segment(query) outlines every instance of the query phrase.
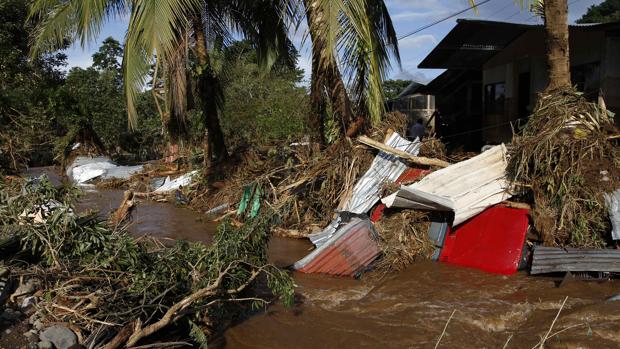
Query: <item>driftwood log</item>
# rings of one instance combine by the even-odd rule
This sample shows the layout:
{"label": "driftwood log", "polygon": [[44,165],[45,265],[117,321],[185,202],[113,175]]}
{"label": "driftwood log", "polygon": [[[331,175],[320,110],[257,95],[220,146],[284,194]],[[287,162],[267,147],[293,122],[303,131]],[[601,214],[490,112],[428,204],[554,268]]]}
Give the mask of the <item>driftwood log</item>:
{"label": "driftwood log", "polygon": [[117,226],[126,220],[130,218],[131,212],[135,208],[134,195],[134,191],[128,190],[124,192],[123,200],[120,205],[119,208],[114,211],[110,216],[109,221],[112,226]]}
{"label": "driftwood log", "polygon": [[361,143],[387,153],[394,155],[407,161],[411,163],[419,165],[441,167],[441,168],[446,167],[450,165],[448,162],[438,159],[416,156],[410,154],[406,152],[392,147],[374,140],[366,136],[361,136],[356,139]]}

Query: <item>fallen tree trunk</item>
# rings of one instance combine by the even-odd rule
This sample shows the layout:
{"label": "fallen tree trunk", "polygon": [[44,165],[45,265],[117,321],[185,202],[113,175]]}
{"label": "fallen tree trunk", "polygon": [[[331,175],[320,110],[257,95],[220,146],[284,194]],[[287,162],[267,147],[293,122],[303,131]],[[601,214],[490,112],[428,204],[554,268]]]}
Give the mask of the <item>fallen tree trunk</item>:
{"label": "fallen tree trunk", "polygon": [[361,143],[387,153],[394,155],[398,157],[414,164],[427,166],[446,167],[450,165],[448,162],[438,159],[414,156],[406,152],[389,146],[374,140],[366,136],[360,136],[357,140]]}

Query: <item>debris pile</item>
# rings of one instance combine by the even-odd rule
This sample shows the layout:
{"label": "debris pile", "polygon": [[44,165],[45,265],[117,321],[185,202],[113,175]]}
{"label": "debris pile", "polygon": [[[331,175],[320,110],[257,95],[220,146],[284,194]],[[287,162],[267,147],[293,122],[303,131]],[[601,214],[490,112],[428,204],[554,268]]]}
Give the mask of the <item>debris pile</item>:
{"label": "debris pile", "polygon": [[[317,248],[293,266],[299,271],[353,276],[370,267],[374,258],[382,257],[371,266],[381,274],[403,269],[418,258],[430,258],[441,262],[475,268],[489,272],[509,275],[527,267],[528,257],[537,245],[603,248],[613,235],[618,224],[617,192],[620,178],[620,154],[612,139],[617,138],[612,116],[604,107],[588,102],[578,93],[570,91],[541,97],[535,112],[521,134],[516,135],[512,145],[486,146],[482,153],[451,164],[445,162],[446,156],[440,143],[431,137],[428,145],[418,142],[410,142],[388,132],[384,143],[361,135],[358,141],[379,151],[366,173],[353,184],[348,181],[343,186],[352,188],[339,204],[334,219],[321,231],[307,236]],[[594,259],[588,259],[577,266],[551,268],[549,272],[566,270],[616,272],[615,266],[610,264],[605,268],[588,266],[590,261],[596,265],[596,253],[590,253]],[[600,250],[605,258],[620,258],[620,251]],[[420,157],[420,148],[430,155],[437,158]],[[365,233],[361,233],[355,226],[365,226]],[[376,196],[384,196],[378,206]],[[506,201],[512,197],[521,202]]]}
{"label": "debris pile", "polygon": [[[342,139],[321,151],[314,144],[284,143],[250,149],[233,154],[237,159],[231,174],[228,168],[221,169],[226,175],[215,173],[191,188],[188,193],[191,207],[205,212],[224,205],[235,206],[246,194],[255,197],[258,191],[261,202],[278,212],[280,219],[279,227],[294,231],[299,231],[301,236],[307,235],[317,227],[323,227],[332,220],[334,209],[343,210],[345,204],[352,193],[353,187],[369,167],[375,157],[363,147],[354,143],[349,139]],[[394,132],[404,134],[407,120],[406,115],[399,113],[389,113],[381,124],[371,129],[368,133],[373,139],[383,141]],[[227,214],[233,213],[232,208]]]}
{"label": "debris pile", "polygon": [[620,188],[620,148],[609,138],[619,133],[614,126],[613,114],[602,105],[589,102],[578,92],[571,90],[557,92],[547,95],[541,95],[534,111],[521,133],[514,137],[509,168],[510,177],[526,196],[531,195],[533,205],[532,216],[536,230],[540,234],[545,244],[550,246],[593,247],[599,248],[605,246],[609,231],[608,212],[605,202],[604,195]]}

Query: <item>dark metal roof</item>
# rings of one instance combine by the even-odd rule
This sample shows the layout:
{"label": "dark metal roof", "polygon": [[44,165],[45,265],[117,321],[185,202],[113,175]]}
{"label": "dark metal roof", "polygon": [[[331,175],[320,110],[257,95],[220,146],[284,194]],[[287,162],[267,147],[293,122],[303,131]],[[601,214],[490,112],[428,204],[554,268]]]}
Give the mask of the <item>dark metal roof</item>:
{"label": "dark metal roof", "polygon": [[418,90],[419,90],[425,86],[426,85],[413,81],[396,97],[394,98],[397,99],[412,95],[418,92]]}
{"label": "dark metal roof", "polygon": [[[528,24],[501,22],[480,20],[458,19],[457,24],[418,66],[420,68],[472,69],[478,69],[488,60],[528,30],[543,30],[543,26],[539,24]],[[615,30],[620,27],[620,21],[611,23],[591,24],[578,24],[569,26],[570,31]]]}
{"label": "dark metal roof", "polygon": [[478,68],[485,62],[519,36],[529,29],[532,25],[487,21],[458,19],[456,25],[447,35],[418,66],[420,68],[449,68],[457,69]]}

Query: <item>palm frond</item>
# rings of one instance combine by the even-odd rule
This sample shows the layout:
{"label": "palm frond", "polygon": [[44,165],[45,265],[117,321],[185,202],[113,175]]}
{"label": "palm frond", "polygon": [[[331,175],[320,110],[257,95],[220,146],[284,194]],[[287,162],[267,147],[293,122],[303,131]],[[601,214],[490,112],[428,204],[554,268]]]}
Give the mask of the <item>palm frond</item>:
{"label": "palm frond", "polygon": [[123,15],[128,9],[128,3],[123,0],[34,0],[30,6],[29,20],[36,20],[38,24],[33,33],[31,55],[37,55],[44,52],[62,48],[68,43],[79,40],[83,48],[89,42],[95,39],[103,26],[110,16]]}
{"label": "palm frond", "polygon": [[135,106],[135,102],[145,83],[151,64],[156,56],[159,62],[166,61],[172,61],[178,49],[185,37],[183,28],[187,28],[189,19],[196,13],[200,13],[203,2],[199,0],[160,0],[156,1],[144,0],[136,0],[133,5],[129,26],[126,37],[125,52],[123,63],[123,68],[125,79],[125,91],[127,102],[128,118],[130,127],[135,128],[137,121],[137,114]]}

